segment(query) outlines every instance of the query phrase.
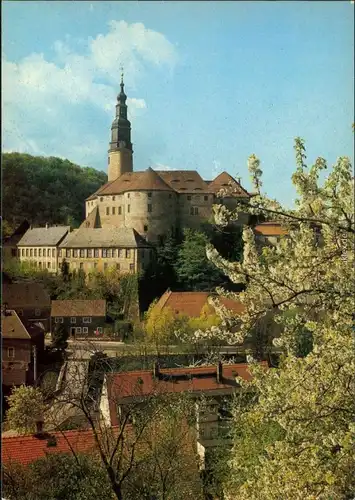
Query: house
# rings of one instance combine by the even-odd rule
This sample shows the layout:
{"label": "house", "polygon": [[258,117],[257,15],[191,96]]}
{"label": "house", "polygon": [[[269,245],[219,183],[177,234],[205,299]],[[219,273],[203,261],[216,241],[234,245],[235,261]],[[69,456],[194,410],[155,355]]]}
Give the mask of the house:
{"label": "house", "polygon": [[103,329],[106,318],[106,300],[53,300],[51,310],[51,332],[60,324],[63,324],[71,337],[85,336],[93,336],[96,332],[99,334],[103,333]]}
{"label": "house", "polygon": [[281,237],[286,236],[288,232],[283,225],[279,222],[273,221],[259,223],[254,227],[255,241],[258,246],[265,246],[276,245],[278,241],[280,241]]}
{"label": "house", "polygon": [[[161,297],[154,307],[158,311],[169,308],[176,314],[187,316],[191,318],[200,316],[202,311],[207,307],[213,313],[213,307],[209,303],[208,299],[213,296],[208,292],[174,292],[167,290]],[[219,297],[220,303],[229,310],[236,314],[241,314],[244,310],[244,305],[238,301],[224,297]]]}
{"label": "house", "polygon": [[50,319],[51,301],[48,293],[42,284],[34,282],[24,283],[3,283],[3,302],[9,309],[13,309],[21,319],[31,336],[39,351],[44,350],[44,338],[45,332],[48,332],[50,327]]}
{"label": "house", "polygon": [[[219,363],[215,366],[192,367],[161,369],[156,362],[152,370],[143,370],[127,372],[109,373],[105,375],[100,402],[100,409],[101,417],[106,426],[119,426],[120,416],[125,413],[125,406],[133,403],[142,404],[142,411],[144,411],[144,402],[150,395],[187,393],[195,400],[196,408],[196,431],[199,455],[204,459],[205,448],[216,446],[221,438],[225,438],[228,433],[228,424],[225,417],[228,416],[223,403],[225,398],[229,398],[240,389],[239,377],[247,381],[252,379],[248,364],[225,364]],[[207,397],[208,401],[206,405],[200,402],[201,395]],[[260,366],[268,368],[267,362],[259,362]]]}
{"label": "house", "polygon": [[31,359],[31,354],[32,346],[31,337],[18,315],[14,310],[3,308],[1,316],[2,338],[2,384],[8,388],[14,386],[26,384],[27,380],[27,373]]}
{"label": "house", "polygon": [[55,273],[58,271],[61,262],[58,255],[59,245],[65,237],[70,231],[70,226],[49,226],[47,223],[45,227],[30,227],[17,244],[18,252],[18,257],[21,262],[25,262],[39,269],[46,270],[51,273]]}

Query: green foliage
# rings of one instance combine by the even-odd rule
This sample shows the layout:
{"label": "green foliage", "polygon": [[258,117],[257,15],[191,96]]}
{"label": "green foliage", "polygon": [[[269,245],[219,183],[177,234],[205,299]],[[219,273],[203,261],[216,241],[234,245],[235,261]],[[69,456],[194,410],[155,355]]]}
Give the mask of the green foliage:
{"label": "green foliage", "polygon": [[51,344],[52,348],[54,348],[64,350],[67,348],[68,344],[67,340],[69,336],[68,329],[63,323],[57,323],[54,328],[52,332],[52,340]]}
{"label": "green foliage", "polygon": [[45,408],[43,400],[43,395],[40,389],[34,387],[21,385],[21,386],[13,389],[11,394],[7,399],[9,406],[7,414],[7,422],[10,428],[21,433],[33,432],[36,428],[36,421],[43,421],[43,416]]}
{"label": "green foliage", "polygon": [[14,153],[3,153],[2,158],[3,203],[4,211],[3,215],[8,225],[15,229],[24,218],[36,225],[53,224],[69,224],[76,228],[85,216],[84,208],[85,199],[107,181],[106,173],[97,171],[92,168],[82,168],[66,160],[54,157],[37,157],[26,154]]}
{"label": "green foliage", "polygon": [[94,457],[78,454],[75,458],[72,454],[57,453],[49,454],[44,458],[37,460],[26,467],[10,465],[5,467],[3,484],[4,494],[8,498],[12,500],[90,500],[94,498],[98,500],[106,500],[112,498],[111,487],[106,472],[99,462]]}
{"label": "green foliage", "polygon": [[197,291],[210,290],[225,282],[225,278],[221,272],[208,259],[206,253],[206,246],[208,242],[208,238],[204,233],[190,229],[184,229],[184,238],[183,242],[179,248],[177,260],[175,264],[175,271],[180,285],[183,285],[184,289]]}

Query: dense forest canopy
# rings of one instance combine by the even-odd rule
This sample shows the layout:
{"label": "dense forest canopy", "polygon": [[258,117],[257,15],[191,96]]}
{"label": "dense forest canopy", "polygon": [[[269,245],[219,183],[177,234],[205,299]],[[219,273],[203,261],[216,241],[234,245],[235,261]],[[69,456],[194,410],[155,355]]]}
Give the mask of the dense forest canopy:
{"label": "dense forest canopy", "polygon": [[3,204],[4,234],[11,232],[25,219],[34,225],[55,224],[69,224],[75,227],[85,218],[85,199],[93,193],[102,185],[108,181],[106,173],[87,167],[81,167],[65,159],[54,157],[41,157],[18,153],[3,153],[2,158],[3,192]]}

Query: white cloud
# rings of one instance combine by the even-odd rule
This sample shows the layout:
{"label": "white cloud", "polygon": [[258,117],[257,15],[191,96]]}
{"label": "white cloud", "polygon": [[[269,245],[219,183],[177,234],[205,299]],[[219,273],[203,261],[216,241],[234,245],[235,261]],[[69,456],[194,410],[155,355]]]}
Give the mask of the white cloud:
{"label": "white cloud", "polygon": [[[144,76],[145,67],[167,67],[172,70],[177,60],[176,48],[160,33],[147,29],[142,23],[130,24],[123,21],[110,21],[107,34],[100,34],[83,42],[68,35],[62,40],[57,40],[53,46],[55,56],[53,60],[49,60],[41,53],[32,53],[15,63],[3,56],[3,144],[6,149],[15,150],[37,154],[59,154],[71,158],[71,151],[79,156],[76,161],[80,161],[80,152],[87,157],[87,147],[82,147],[82,115],[83,107],[98,108],[99,112],[112,116],[118,88],[120,65],[124,65],[126,89],[131,90]],[[128,99],[129,118],[137,118],[147,107],[145,100],[138,97]],[[90,143],[90,149],[93,154],[98,145],[94,146],[95,138],[86,134],[86,143]]]}
{"label": "white cloud", "polygon": [[174,170],[173,168],[167,165],[166,165],[159,163],[155,163],[150,167],[154,170],[161,171],[170,171]]}

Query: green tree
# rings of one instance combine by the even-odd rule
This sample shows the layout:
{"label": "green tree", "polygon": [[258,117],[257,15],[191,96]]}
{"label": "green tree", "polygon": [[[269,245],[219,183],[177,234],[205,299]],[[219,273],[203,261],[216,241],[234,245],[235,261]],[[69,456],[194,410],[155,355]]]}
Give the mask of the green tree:
{"label": "green tree", "polygon": [[68,347],[68,343],[67,341],[69,336],[68,329],[63,323],[57,323],[52,333],[52,339],[51,344],[52,348],[54,348],[64,350]]}
{"label": "green tree", "polygon": [[186,290],[202,291],[203,290],[210,290],[226,281],[224,276],[214,264],[208,261],[206,253],[206,246],[208,242],[208,238],[204,233],[190,229],[184,229],[184,239],[178,251],[178,257],[175,266],[175,271],[180,285]]}
{"label": "green tree", "polygon": [[94,498],[98,500],[106,500],[112,498],[111,488],[105,471],[94,456],[78,454],[54,453],[33,462],[28,466],[21,466],[13,464],[4,466],[3,475],[3,490],[6,497],[12,500],[90,500]]}
{"label": "green tree", "polygon": [[7,398],[9,406],[6,419],[10,429],[15,430],[21,433],[32,432],[36,429],[36,421],[43,421],[45,407],[41,390],[38,388],[23,385],[13,389],[11,395]]}
{"label": "green tree", "polygon": [[[271,312],[280,329],[274,343],[282,352],[280,366],[267,370],[251,363],[250,369],[254,375],[251,382],[242,384],[246,391],[256,393],[256,397],[244,412],[235,407],[235,439],[232,454],[230,480],[224,485],[228,497],[244,500],[279,499],[349,499],[354,497],[355,485],[353,472],[355,465],[354,441],[355,433],[354,379],[355,361],[353,348],[354,248],[354,181],[350,159],[340,156],[323,183],[319,179],[321,173],[326,167],[325,159],[319,157],[311,167],[306,166],[306,153],[303,139],[297,138],[295,142],[297,168],[292,178],[299,196],[294,209],[289,209],[260,193],[261,175],[258,161],[253,157],[251,171],[259,194],[251,199],[248,207],[240,203],[236,210],[247,210],[251,214],[281,221],[288,233],[273,247],[265,247],[260,254],[255,244],[253,231],[247,227],[243,231],[244,248],[243,261],[231,263],[224,259],[210,245],[207,251],[210,259],[235,282],[244,282],[247,287],[240,297],[245,305],[245,311],[241,317],[235,318],[223,315],[224,327],[221,336],[228,337],[229,341],[241,342],[248,338],[255,324]],[[216,221],[224,224],[229,220],[225,207],[216,207]],[[237,323],[240,329],[232,330]]]}

